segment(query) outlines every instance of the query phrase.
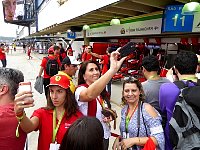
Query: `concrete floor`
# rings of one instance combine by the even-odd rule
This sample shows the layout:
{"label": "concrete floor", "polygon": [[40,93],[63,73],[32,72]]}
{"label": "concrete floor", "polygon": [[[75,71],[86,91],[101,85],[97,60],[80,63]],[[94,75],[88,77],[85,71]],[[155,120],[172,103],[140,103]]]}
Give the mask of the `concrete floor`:
{"label": "concrete floor", "polygon": [[[23,72],[25,77],[25,81],[29,81],[32,83],[33,93],[35,101],[35,105],[33,108],[29,108],[25,110],[28,117],[29,116],[30,117],[33,111],[38,108],[42,107],[46,105],[46,102],[44,94],[40,94],[34,90],[33,86],[34,86],[35,81],[36,77],[38,74],[40,66],[41,60],[47,54],[40,54],[32,52],[31,54],[33,57],[33,59],[29,60],[27,54],[23,53],[22,49],[18,47],[16,52],[13,51],[7,54],[7,67],[12,68],[18,69],[22,71]],[[121,108],[119,105],[121,101],[121,95],[122,85],[120,81],[119,81],[112,83],[112,92],[111,99],[113,103],[112,104],[112,108],[116,111],[118,115],[117,122],[117,129],[115,130],[112,129],[112,132],[119,134],[119,125],[121,117]],[[29,134],[28,135],[28,149],[31,150],[36,150],[37,148],[38,132],[33,132]],[[115,138],[113,137],[110,138],[110,143],[109,150],[111,150],[112,145]]]}

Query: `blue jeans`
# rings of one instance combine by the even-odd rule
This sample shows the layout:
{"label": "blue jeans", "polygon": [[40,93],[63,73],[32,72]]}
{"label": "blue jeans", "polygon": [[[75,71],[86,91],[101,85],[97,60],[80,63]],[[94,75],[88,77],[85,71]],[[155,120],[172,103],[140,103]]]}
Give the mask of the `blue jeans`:
{"label": "blue jeans", "polygon": [[6,67],[7,63],[6,59],[2,60],[1,60],[3,68],[4,67]]}

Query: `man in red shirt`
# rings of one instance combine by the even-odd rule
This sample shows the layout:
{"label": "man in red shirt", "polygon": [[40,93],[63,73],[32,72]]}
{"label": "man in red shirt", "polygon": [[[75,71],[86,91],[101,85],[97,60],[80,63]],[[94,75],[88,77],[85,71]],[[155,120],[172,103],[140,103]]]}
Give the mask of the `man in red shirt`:
{"label": "man in red shirt", "polygon": [[3,43],[0,45],[0,59],[2,63],[2,66],[5,67],[6,67],[7,64],[6,57],[5,51],[6,52],[4,49],[5,47]]}
{"label": "man in red shirt", "polygon": [[51,46],[48,50],[48,58],[47,60],[47,57],[43,57],[42,61],[40,67],[41,65],[40,70],[38,76],[38,77],[42,77],[41,76],[43,72],[43,83],[45,91],[45,95],[47,99],[47,97],[49,88],[46,86],[49,85],[51,76],[48,75],[46,71],[46,66],[47,64],[48,59],[53,59],[56,59],[59,65],[59,67],[61,67],[61,63],[59,57],[59,47],[57,46]]}
{"label": "man in red shirt", "polygon": [[15,94],[17,94],[17,90],[19,86],[19,83],[24,81],[24,77],[22,72],[21,71],[9,68],[0,68],[0,119],[0,150],[13,150],[15,149],[20,150],[24,150],[25,143],[27,135],[24,131],[23,132],[20,126],[19,129],[19,137],[16,137],[16,130],[18,125],[18,121],[15,115],[14,108],[14,102]]}

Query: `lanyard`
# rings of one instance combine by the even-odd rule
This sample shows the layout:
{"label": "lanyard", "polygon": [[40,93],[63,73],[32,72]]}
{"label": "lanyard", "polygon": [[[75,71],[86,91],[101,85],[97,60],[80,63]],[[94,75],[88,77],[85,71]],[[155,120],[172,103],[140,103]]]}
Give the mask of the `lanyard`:
{"label": "lanyard", "polygon": [[105,102],[104,101],[101,97],[100,95],[100,100],[97,96],[97,99],[102,107],[103,108],[105,108]]}
{"label": "lanyard", "polygon": [[154,78],[158,77],[157,73],[156,75],[153,75],[148,78],[150,80],[154,79]]}
{"label": "lanyard", "polygon": [[53,132],[52,143],[56,142],[55,141],[56,136],[58,129],[60,125],[65,112],[64,110],[62,113],[62,114],[59,119],[57,126],[56,125],[56,117],[57,119],[56,114],[56,109],[54,109],[53,114]]}
{"label": "lanyard", "polygon": [[125,129],[127,133],[128,131],[128,127],[130,120],[132,117],[138,106],[138,104],[137,104],[134,109],[134,110],[129,118],[128,114],[130,110],[129,107],[128,107],[126,115],[125,125]]}

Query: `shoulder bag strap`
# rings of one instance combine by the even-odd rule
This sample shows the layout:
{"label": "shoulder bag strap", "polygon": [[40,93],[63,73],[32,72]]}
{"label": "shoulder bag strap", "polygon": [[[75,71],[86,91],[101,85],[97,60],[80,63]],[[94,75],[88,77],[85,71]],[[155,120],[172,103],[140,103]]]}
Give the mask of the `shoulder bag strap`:
{"label": "shoulder bag strap", "polygon": [[143,106],[143,102],[142,101],[141,107],[142,117],[145,128],[146,136],[148,137],[147,129],[144,119],[143,111],[142,110]]}
{"label": "shoulder bag strap", "polygon": [[141,101],[139,99],[138,105],[138,109],[137,122],[137,129],[138,127],[137,137],[139,137],[140,125],[140,111]]}

